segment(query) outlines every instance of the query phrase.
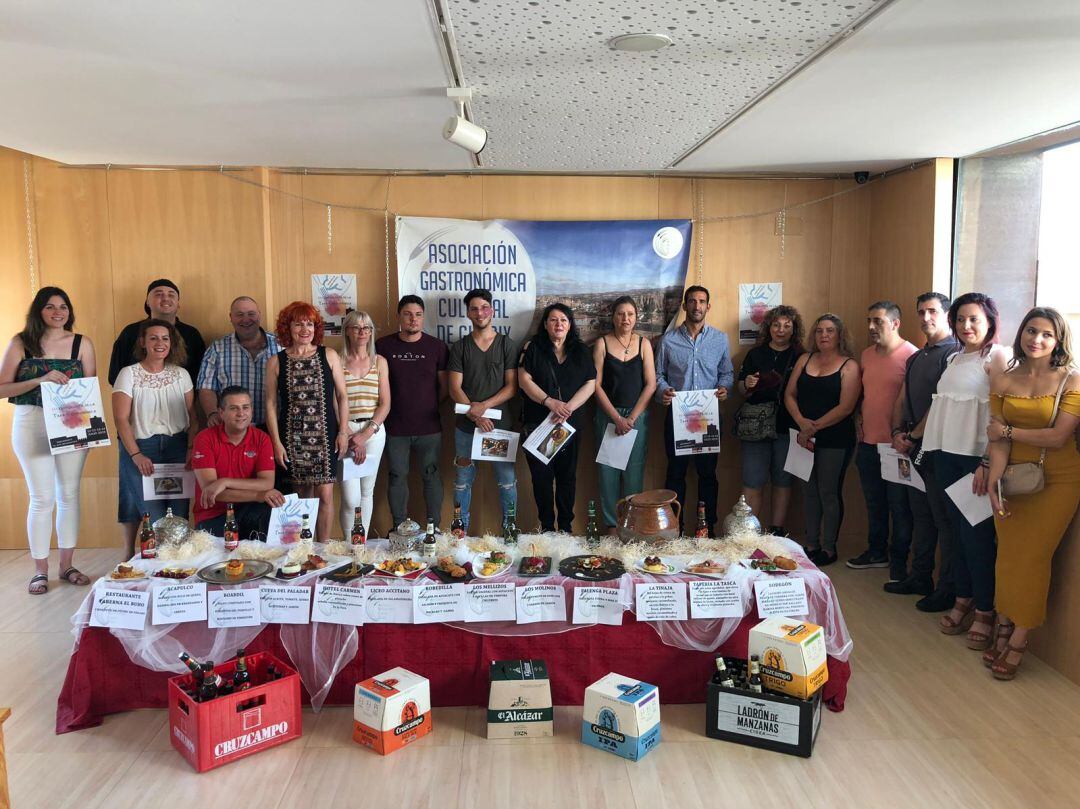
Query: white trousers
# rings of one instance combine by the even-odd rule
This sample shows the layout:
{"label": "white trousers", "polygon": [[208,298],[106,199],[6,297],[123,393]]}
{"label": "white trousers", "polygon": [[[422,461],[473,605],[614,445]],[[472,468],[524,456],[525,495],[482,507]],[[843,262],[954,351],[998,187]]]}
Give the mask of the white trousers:
{"label": "white trousers", "polygon": [[[345,540],[349,539],[353,523],[355,507],[359,506],[362,510],[362,517],[366,529],[370,529],[373,505],[373,496],[377,474],[376,472],[364,478],[342,481],[339,517]],[[367,440],[366,449],[368,458],[374,458],[377,465],[380,461],[385,447],[386,435],[385,429],[381,429]],[[365,422],[351,421],[349,425],[351,431],[357,432]]]}
{"label": "white trousers", "polygon": [[53,527],[53,513],[55,508],[55,525],[59,547],[65,549],[76,548],[80,518],[80,484],[88,450],[79,450],[54,456],[50,453],[42,408],[31,405],[16,405],[12,433],[12,446],[24,473],[29,491],[29,509],[27,519],[27,531],[31,556],[36,560],[48,558]]}

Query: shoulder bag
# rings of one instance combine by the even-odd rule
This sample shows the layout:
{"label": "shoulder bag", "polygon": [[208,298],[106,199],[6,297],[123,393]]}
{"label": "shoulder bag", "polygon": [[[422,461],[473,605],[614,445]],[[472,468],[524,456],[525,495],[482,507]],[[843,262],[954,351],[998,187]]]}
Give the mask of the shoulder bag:
{"label": "shoulder bag", "polygon": [[754,442],[777,439],[776,424],[780,400],[786,386],[787,376],[794,362],[795,353],[792,349],[792,354],[782,375],[777,397],[773,400],[761,403],[744,402],[736,412],[733,433],[738,440]]}
{"label": "shoulder bag", "polygon": [[[1038,462],[1029,462],[1008,464],[1000,480],[1001,494],[1007,497],[1018,495],[1026,495],[1038,493],[1044,488],[1045,482],[1044,464],[1047,450],[1042,448]],[[1071,374],[1067,374],[1061,383],[1057,392],[1051,417],[1047,427],[1051,428],[1055,423],[1064,389]]]}

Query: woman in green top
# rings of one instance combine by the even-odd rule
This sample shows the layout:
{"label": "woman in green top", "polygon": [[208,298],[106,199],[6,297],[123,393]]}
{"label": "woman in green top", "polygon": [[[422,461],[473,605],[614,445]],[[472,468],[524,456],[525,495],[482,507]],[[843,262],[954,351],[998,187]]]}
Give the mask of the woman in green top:
{"label": "woman in green top", "polygon": [[72,559],[79,528],[80,484],[87,453],[85,449],[52,456],[46,432],[40,387],[43,382],[66,383],[72,378],[96,376],[96,359],[90,338],[74,333],[75,316],[69,297],[61,288],[43,287],[31,303],[23,330],[12,338],[0,364],[0,398],[7,397],[15,406],[12,434],[12,445],[26,478],[30,494],[27,530],[31,554],[36,569],[28,590],[36,596],[48,590],[48,561],[55,506],[55,524],[60,552],[60,578],[72,584],[83,586],[89,584],[89,579],[72,565]]}

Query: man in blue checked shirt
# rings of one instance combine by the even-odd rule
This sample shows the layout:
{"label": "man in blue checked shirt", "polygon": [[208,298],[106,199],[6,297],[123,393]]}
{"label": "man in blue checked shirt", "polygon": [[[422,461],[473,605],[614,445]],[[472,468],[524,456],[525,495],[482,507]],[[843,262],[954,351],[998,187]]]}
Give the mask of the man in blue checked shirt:
{"label": "man in blue checked shirt", "polygon": [[710,293],[704,286],[690,286],[685,292],[682,307],[686,316],[682,326],[663,335],[656,353],[657,399],[668,408],[665,420],[665,444],[668,460],[665,487],[674,491],[680,504],[680,534],[683,534],[683,518],[689,506],[686,500],[686,474],[692,459],[698,474],[698,500],[704,503],[709,532],[713,537],[717,516],[718,481],[716,471],[717,453],[707,453],[679,456],[675,454],[671,405],[677,391],[714,389],[717,399],[724,401],[733,382],[733,368],[726,334],[705,324],[705,319],[710,307]]}
{"label": "man in blue checked shirt", "polygon": [[220,414],[217,407],[218,392],[230,386],[240,386],[251,392],[253,409],[252,425],[265,430],[266,414],[264,396],[264,383],[267,360],[281,350],[275,335],[264,331],[261,325],[261,313],[257,303],[252,297],[242,296],[235,299],[230,306],[229,316],[234,332],[211,343],[204,355],[196,384],[201,408],[208,416],[208,427],[220,423]]}

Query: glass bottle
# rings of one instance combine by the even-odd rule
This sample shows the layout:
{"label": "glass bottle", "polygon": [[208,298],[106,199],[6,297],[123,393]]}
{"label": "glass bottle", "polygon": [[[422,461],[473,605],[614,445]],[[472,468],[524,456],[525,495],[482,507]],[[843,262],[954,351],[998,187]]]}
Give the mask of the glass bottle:
{"label": "glass bottle", "polygon": [[366,533],[362,518],[362,511],[361,507],[357,506],[354,511],[354,520],[350,537],[351,544],[355,546],[358,545],[364,545],[366,542]]}
{"label": "glass bottle", "polygon": [[454,516],[450,526],[450,532],[453,537],[458,540],[463,539],[466,534],[465,526],[461,514],[461,507],[459,503],[455,502],[454,507]]}
{"label": "glass bottle", "polygon": [[509,546],[515,546],[518,544],[519,530],[516,524],[516,506],[509,506],[504,523],[503,532],[504,543]]}
{"label": "glass bottle", "polygon": [[234,506],[231,502],[226,505],[226,518],[223,531],[224,539],[224,547],[227,553],[236,550],[239,540],[239,531],[236,519]]}
{"label": "glass bottle", "polygon": [[436,551],[436,538],[434,528],[434,522],[428,521],[424,538],[422,544],[422,551],[424,556],[429,558],[434,559]]}
{"label": "glass bottle", "polygon": [[157,557],[157,545],[156,536],[151,524],[149,512],[144,512],[142,520],[142,524],[139,537],[140,545],[140,557],[146,559],[153,559]]}
{"label": "glass bottle", "polygon": [[697,511],[697,523],[694,538],[708,538],[709,534],[709,529],[705,514],[705,505],[703,501],[699,501]]}
{"label": "glass bottle", "polygon": [[592,548],[598,545],[600,541],[600,532],[596,514],[596,508],[594,499],[588,502],[588,520],[585,533],[587,546]]}
{"label": "glass bottle", "polygon": [[302,517],[302,528],[299,537],[301,541],[314,539],[310,526],[309,515],[305,513]]}

